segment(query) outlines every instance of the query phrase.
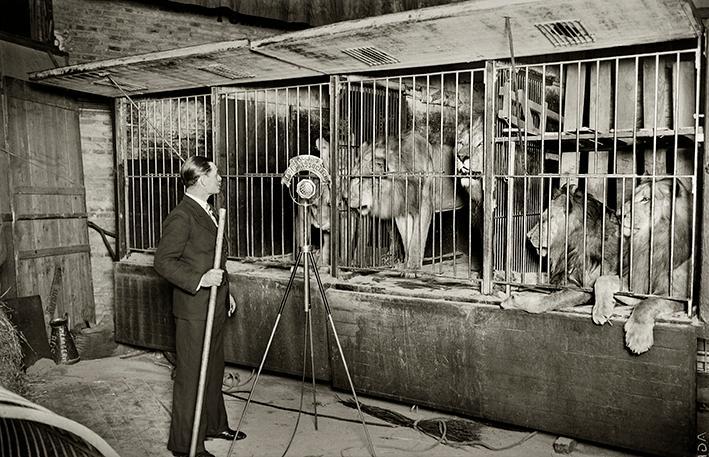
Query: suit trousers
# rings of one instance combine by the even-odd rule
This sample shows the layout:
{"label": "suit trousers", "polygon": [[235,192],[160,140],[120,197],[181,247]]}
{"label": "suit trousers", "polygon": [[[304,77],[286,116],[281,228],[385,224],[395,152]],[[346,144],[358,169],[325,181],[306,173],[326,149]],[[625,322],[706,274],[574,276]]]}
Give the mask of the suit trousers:
{"label": "suit trousers", "polygon": [[[173,389],[172,418],[167,449],[184,454],[189,452],[201,362],[201,355],[205,330],[205,321],[175,318],[176,326],[176,371]],[[223,331],[225,317],[224,313],[217,313],[214,320],[204,394],[204,398],[197,443],[197,452],[204,451],[204,436],[218,433],[228,428],[228,421],[222,391],[224,368],[224,354]]]}

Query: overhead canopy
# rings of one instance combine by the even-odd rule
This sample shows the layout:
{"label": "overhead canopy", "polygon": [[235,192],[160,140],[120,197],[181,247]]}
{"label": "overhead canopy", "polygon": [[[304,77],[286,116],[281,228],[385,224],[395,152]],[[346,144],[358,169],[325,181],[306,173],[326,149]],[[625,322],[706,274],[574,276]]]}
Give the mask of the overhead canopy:
{"label": "overhead canopy", "polygon": [[123,95],[114,82],[130,94],[145,94],[181,89],[315,76],[319,75],[417,67],[510,58],[510,41],[505,22],[508,17],[515,57],[533,56],[680,40],[699,36],[700,29],[687,0],[472,0],[464,2],[345,22],[284,34],[250,43],[246,40],[209,44],[59,68],[32,74],[31,79],[60,87],[112,97]]}
{"label": "overhead canopy", "polygon": [[73,90],[111,97],[121,97],[125,93],[129,95],[144,94],[248,82],[316,76],[321,73],[261,55],[257,52],[250,51],[249,40],[221,42],[88,63],[52,69],[31,74],[30,79],[47,84]]}
{"label": "overhead canopy", "polygon": [[699,27],[688,3],[682,0],[476,0],[330,25],[277,36],[254,42],[254,48],[267,54],[328,73],[401,68],[510,58],[510,43],[505,26],[505,17],[509,18],[515,57],[532,56],[679,40],[699,36]]}

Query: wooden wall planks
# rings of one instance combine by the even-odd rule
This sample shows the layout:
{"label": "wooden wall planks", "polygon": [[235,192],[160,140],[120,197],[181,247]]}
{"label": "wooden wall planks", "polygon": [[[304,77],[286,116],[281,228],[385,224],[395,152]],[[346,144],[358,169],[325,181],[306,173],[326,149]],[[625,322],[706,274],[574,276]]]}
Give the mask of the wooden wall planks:
{"label": "wooden wall planks", "polygon": [[70,326],[84,321],[94,322],[95,315],[86,220],[86,210],[79,128],[79,113],[77,104],[68,98],[39,89],[17,80],[6,78],[5,97],[7,112],[7,169],[9,185],[5,191],[12,205],[13,253],[18,262],[14,265],[16,296],[41,295],[43,304],[47,303],[55,268],[61,267],[66,272],[58,298],[55,316],[69,314]]}

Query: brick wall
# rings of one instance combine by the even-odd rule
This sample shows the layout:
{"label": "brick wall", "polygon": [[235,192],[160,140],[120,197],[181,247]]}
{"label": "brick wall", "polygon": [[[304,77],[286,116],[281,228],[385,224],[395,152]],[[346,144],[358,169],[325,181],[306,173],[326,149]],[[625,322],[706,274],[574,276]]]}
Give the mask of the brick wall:
{"label": "brick wall", "polygon": [[[279,29],[230,22],[213,11],[205,9],[188,11],[178,6],[166,4],[154,5],[134,1],[78,0],[53,0],[55,32],[63,50],[69,53],[68,64],[107,59],[225,40],[256,39],[280,33]],[[89,220],[109,231],[116,233],[115,182],[115,168],[112,103],[108,100],[103,104],[99,102],[84,106],[81,111],[80,122],[87,209]],[[96,321],[109,324],[113,321],[114,297],[113,262],[99,234],[91,228],[89,232],[91,250],[92,272],[96,309]],[[115,239],[109,238],[110,243],[115,247]]]}
{"label": "brick wall", "polygon": [[[112,112],[108,106],[83,106],[80,112],[81,143],[88,219],[107,231],[116,232],[115,195],[115,176],[112,119]],[[91,250],[91,262],[96,312],[96,321],[110,323],[113,318],[113,263],[99,233],[89,228],[89,239]],[[115,239],[107,238],[115,252]]]}
{"label": "brick wall", "polygon": [[159,6],[130,1],[82,0],[53,0],[55,32],[64,49],[69,53],[69,60],[71,64],[164,50],[212,42],[242,39],[257,39],[281,33],[279,29],[243,24],[234,24],[213,10],[203,9],[187,12],[182,8],[165,4]]}

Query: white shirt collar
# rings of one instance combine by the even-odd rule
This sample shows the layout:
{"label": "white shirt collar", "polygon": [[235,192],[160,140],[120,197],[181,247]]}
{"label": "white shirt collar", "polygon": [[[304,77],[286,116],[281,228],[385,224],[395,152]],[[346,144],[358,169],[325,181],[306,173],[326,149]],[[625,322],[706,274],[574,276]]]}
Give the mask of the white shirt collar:
{"label": "white shirt collar", "polygon": [[189,193],[185,192],[185,196],[189,197],[199,204],[205,211],[208,214],[215,224],[217,224],[217,223],[214,216],[212,216],[212,213],[209,208],[209,203],[205,200],[203,200]]}
{"label": "white shirt collar", "polygon": [[188,196],[198,203],[203,209],[207,210],[208,206],[209,205],[207,201],[197,197],[189,193],[185,192],[185,195]]}

